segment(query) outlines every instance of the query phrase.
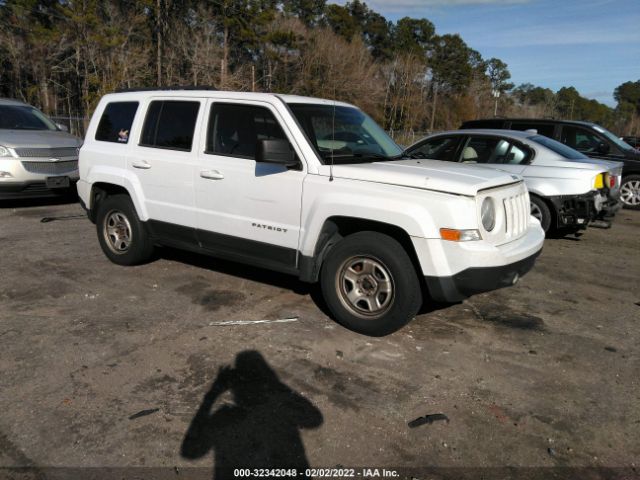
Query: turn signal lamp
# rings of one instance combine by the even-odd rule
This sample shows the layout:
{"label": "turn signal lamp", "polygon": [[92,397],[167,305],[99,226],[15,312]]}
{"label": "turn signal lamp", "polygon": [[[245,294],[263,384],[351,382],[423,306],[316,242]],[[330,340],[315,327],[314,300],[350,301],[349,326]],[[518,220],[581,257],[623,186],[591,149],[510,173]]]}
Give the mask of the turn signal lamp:
{"label": "turn signal lamp", "polygon": [[440,235],[443,240],[459,242],[469,241],[480,240],[481,238],[479,231],[474,229],[464,230],[453,229],[445,228],[440,228]]}
{"label": "turn signal lamp", "polygon": [[601,173],[597,175],[594,180],[594,188],[599,189],[605,188],[604,187],[605,184],[604,179],[604,174]]}

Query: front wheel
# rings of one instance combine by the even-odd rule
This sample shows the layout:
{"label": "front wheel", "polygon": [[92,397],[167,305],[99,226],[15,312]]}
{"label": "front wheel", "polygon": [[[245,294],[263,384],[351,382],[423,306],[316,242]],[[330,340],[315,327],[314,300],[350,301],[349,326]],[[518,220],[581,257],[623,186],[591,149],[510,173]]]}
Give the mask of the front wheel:
{"label": "front wheel", "polygon": [[620,190],[620,198],[624,206],[629,209],[640,210],[640,175],[630,175],[623,178]]}
{"label": "front wheel", "polygon": [[551,228],[552,215],[550,210],[546,202],[538,197],[531,195],[530,198],[530,205],[531,215],[540,221],[542,228],[546,234],[549,232]]}
{"label": "front wheel", "polygon": [[321,275],[321,287],[324,299],[335,319],[345,327],[362,334],[373,336],[383,336],[398,330],[414,317],[422,304],[421,288],[413,263],[401,244],[391,237],[375,232],[360,232],[348,236],[333,247],[322,266]]}

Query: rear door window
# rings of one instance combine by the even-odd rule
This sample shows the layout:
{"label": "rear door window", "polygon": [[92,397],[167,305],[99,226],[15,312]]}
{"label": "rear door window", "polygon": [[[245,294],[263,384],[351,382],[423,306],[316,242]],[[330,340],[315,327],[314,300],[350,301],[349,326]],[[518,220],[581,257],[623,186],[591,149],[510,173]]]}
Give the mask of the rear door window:
{"label": "rear door window", "polygon": [[570,126],[564,126],[562,130],[562,143],[563,143],[583,153],[591,153],[596,151],[598,144],[603,141],[594,133],[582,128]]}
{"label": "rear door window", "polygon": [[113,102],[106,105],[96,131],[95,140],[116,143],[128,143],[131,128],[139,103],[137,102]]}
{"label": "rear door window", "polygon": [[461,157],[460,161],[464,163],[488,163],[492,157],[498,146],[500,139],[493,137],[469,137],[461,153]]}
{"label": "rear door window", "polygon": [[200,106],[200,102],[194,101],[163,101],[152,101],[149,106],[143,128],[140,145],[150,147],[184,151],[191,151],[192,147],[194,132]]}
{"label": "rear door window", "polygon": [[522,164],[527,163],[531,155],[531,151],[509,140],[495,137],[486,137],[482,136],[476,137],[469,137],[462,150],[460,160],[463,163],[507,164]]}
{"label": "rear door window", "polygon": [[503,164],[522,164],[527,162],[530,156],[530,152],[519,146],[515,144],[511,144],[511,147],[504,159]]}
{"label": "rear door window", "polygon": [[[601,156],[608,155],[613,157],[623,155],[619,148],[612,142],[605,137],[590,129],[565,125],[562,129],[561,142],[583,153],[588,156]],[[601,143],[608,145],[609,149],[608,153],[599,152],[599,147]]]}
{"label": "rear door window", "polygon": [[430,159],[449,161],[456,161],[455,155],[460,137],[450,136],[444,136],[442,137],[437,137],[426,141],[410,151],[410,154],[415,157],[419,156]]}

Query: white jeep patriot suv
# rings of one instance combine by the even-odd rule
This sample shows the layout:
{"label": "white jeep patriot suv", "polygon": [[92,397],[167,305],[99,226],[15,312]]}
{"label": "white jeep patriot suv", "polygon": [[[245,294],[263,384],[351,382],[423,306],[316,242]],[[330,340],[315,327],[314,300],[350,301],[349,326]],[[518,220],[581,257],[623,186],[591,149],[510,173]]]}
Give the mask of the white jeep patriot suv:
{"label": "white jeep patriot suv", "polygon": [[351,329],[369,335],[384,335],[396,330],[416,315],[426,294],[436,301],[457,302],[473,294],[511,285],[530,269],[542,248],[544,231],[530,214],[528,192],[520,176],[467,165],[404,157],[401,150],[369,116],[350,104],[288,95],[181,89],[112,93],[102,98],[91,121],[80,155],[78,193],[91,221],[96,223],[100,245],[109,260],[125,266],[149,261],[157,244],[187,249],[295,275],[305,282],[320,282],[325,301],[337,321]]}

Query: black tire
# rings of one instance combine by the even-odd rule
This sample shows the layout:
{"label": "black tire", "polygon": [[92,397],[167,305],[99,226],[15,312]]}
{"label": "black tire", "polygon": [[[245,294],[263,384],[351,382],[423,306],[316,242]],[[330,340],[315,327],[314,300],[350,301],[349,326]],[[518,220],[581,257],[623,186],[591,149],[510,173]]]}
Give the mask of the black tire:
{"label": "black tire", "polygon": [[[359,232],[346,237],[332,248],[322,266],[320,280],[322,293],[328,308],[337,322],[349,329],[370,336],[382,336],[395,332],[413,319],[422,304],[422,296],[419,280],[413,263],[402,245],[391,237],[375,232]],[[374,302],[374,308],[381,308],[376,312],[367,312],[367,306],[371,306],[370,302]],[[349,293],[361,299],[355,303],[349,299]],[[355,282],[348,279],[354,276],[358,277],[358,288]],[[390,284],[390,293],[385,293]],[[358,261],[361,266],[358,271]]]}
{"label": "black tire", "polygon": [[640,175],[633,174],[623,177],[620,189],[620,198],[625,208],[633,210],[640,210],[640,198],[638,197],[640,194],[637,190],[640,186]]}
{"label": "black tire", "polygon": [[[153,255],[154,247],[141,221],[129,196],[125,194],[117,194],[104,198],[98,205],[96,221],[96,226],[99,243],[106,256],[114,263],[121,265],[135,265],[147,262]],[[109,227],[112,233],[115,229],[117,233],[109,234]],[[128,246],[124,248],[128,239]]]}
{"label": "black tire", "polygon": [[[530,198],[532,215],[536,216],[540,221],[542,227],[545,233],[548,233],[553,230],[552,225],[551,227],[553,217],[551,211],[545,201],[535,195],[531,195]],[[539,213],[539,217],[534,214],[536,208]]]}

